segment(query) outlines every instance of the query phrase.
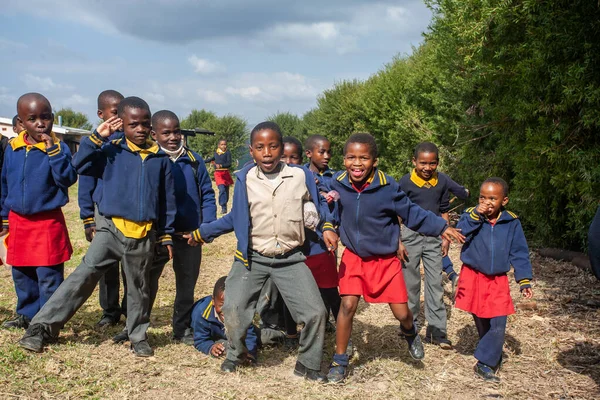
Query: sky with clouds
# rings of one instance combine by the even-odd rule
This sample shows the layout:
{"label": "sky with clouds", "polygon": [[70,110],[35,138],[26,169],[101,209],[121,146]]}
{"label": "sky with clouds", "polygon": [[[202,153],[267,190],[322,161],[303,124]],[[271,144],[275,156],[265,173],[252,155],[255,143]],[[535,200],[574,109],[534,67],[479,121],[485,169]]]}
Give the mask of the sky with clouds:
{"label": "sky with clouds", "polygon": [[427,28],[432,14],[421,1],[307,0],[300,2],[268,0],[53,0],[2,0],[0,31],[0,50],[3,56],[0,65],[0,116],[12,117],[16,111],[16,99],[25,92],[37,91],[47,96],[55,109],[69,107],[87,114],[96,123],[96,97],[104,89],[116,89],[126,96],[135,95],[144,98],[153,110],[169,109],[184,117],[193,109],[209,109],[220,115],[235,114],[245,118],[251,126],[278,111],[287,111],[301,115],[316,105],[316,97],[336,82],[345,79],[365,79],[399,54],[407,54],[422,41],[421,33]]}

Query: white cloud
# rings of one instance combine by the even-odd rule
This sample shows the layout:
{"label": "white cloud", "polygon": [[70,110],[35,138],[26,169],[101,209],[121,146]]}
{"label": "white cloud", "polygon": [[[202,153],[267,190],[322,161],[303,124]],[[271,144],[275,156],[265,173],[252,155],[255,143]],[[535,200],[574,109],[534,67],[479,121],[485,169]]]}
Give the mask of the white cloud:
{"label": "white cloud", "polygon": [[205,59],[200,58],[195,55],[193,55],[188,58],[188,62],[192,65],[196,73],[205,75],[213,73],[219,70],[223,70],[220,64],[209,61]]}
{"label": "white cloud", "polygon": [[227,97],[223,94],[214,90],[198,89],[197,92],[198,95],[204,102],[212,104],[227,104]]}
{"label": "white cloud", "polygon": [[238,96],[248,100],[260,99],[261,100],[268,100],[264,96],[271,97],[266,94],[262,92],[260,88],[256,86],[251,86],[247,87],[239,87],[241,88],[227,87],[225,90],[226,93],[234,96]]}
{"label": "white cloud", "polygon": [[228,95],[241,98],[248,101],[265,102],[271,102],[287,100],[295,101],[302,100],[313,100],[320,91],[303,75],[287,72],[278,72],[273,74],[259,73],[245,73],[234,79],[235,83],[226,87],[225,91]]}
{"label": "white cloud", "polygon": [[63,103],[67,106],[73,107],[90,105],[91,103],[90,99],[86,97],[84,97],[78,94],[74,94],[64,100]]}
{"label": "white cloud", "polygon": [[21,79],[27,88],[31,90],[41,91],[60,90],[72,90],[75,88],[70,85],[57,83],[53,81],[50,77],[41,77],[28,73],[21,77]]}
{"label": "white cloud", "polygon": [[165,97],[166,96],[161,93],[151,92],[145,93],[144,98],[144,99],[150,103],[157,103],[164,104],[165,102]]}
{"label": "white cloud", "polygon": [[344,54],[356,50],[356,38],[352,35],[347,34],[342,32],[343,24],[331,22],[318,22],[314,23],[304,24],[298,23],[280,24],[263,32],[255,42],[264,46],[288,51],[290,49],[302,49],[314,51],[329,51],[333,50],[339,54]]}
{"label": "white cloud", "polygon": [[0,50],[22,50],[27,48],[28,46],[25,44],[20,42],[16,42],[5,38],[0,37]]}

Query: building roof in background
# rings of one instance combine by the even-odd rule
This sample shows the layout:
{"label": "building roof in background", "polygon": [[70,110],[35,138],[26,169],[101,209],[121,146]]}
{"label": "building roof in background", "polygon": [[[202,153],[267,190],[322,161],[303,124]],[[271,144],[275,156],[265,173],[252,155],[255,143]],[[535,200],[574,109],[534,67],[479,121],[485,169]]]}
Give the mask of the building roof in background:
{"label": "building roof in background", "polygon": [[[59,126],[55,123],[52,129],[54,133],[66,136],[74,135],[75,136],[86,136],[91,134],[91,131],[83,129],[75,128],[64,126]],[[0,125],[6,125],[12,127],[12,118],[0,117]],[[0,133],[5,136],[11,138],[17,135],[11,130],[1,131]]]}

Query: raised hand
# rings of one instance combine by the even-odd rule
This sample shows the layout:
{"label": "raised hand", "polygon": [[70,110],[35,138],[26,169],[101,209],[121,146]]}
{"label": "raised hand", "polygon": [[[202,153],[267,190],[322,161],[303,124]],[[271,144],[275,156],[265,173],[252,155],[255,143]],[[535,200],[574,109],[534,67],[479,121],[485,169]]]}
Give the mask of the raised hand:
{"label": "raised hand", "polygon": [[104,138],[108,138],[111,134],[118,130],[122,128],[123,124],[123,120],[117,116],[113,116],[105,121],[96,128],[96,130],[100,136]]}

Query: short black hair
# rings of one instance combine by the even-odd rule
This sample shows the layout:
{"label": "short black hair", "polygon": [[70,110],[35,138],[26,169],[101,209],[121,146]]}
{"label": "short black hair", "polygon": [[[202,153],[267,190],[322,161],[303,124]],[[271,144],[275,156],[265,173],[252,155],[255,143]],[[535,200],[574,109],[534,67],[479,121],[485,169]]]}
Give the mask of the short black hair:
{"label": "short black hair", "polygon": [[51,109],[52,109],[51,105],[49,101],[46,97],[39,93],[33,92],[29,92],[31,93],[27,93],[20,96],[17,102],[17,116],[18,114],[18,110],[19,106],[21,103],[29,98],[34,98],[40,100],[45,101]]}
{"label": "short black hair", "polygon": [[176,120],[179,124],[179,119],[175,113],[169,110],[161,110],[159,111],[158,111],[152,115],[152,126],[154,127],[158,124],[167,119],[171,119]]}
{"label": "short black hair", "polygon": [[270,121],[265,121],[256,125],[252,130],[250,134],[250,142],[251,146],[254,138],[257,133],[264,130],[270,130],[274,131],[277,135],[281,143],[282,141],[283,143],[283,139],[280,127],[277,123]]}
{"label": "short black hair", "polygon": [[118,107],[118,116],[122,119],[124,111],[126,108],[141,109],[146,110],[151,114],[150,108],[147,102],[140,98],[135,96],[131,96],[123,99],[120,103]]}
{"label": "short black hair", "polygon": [[499,177],[490,177],[483,182],[481,186],[482,186],[488,183],[499,185],[502,187],[504,197],[508,197],[509,187],[507,183],[504,179],[503,179]]}
{"label": "short black hair", "polygon": [[221,138],[217,141],[217,145],[224,141],[224,142],[228,143],[228,140],[225,138]]}
{"label": "short black hair", "polygon": [[219,294],[223,293],[225,290],[225,282],[227,278],[227,276],[221,276],[216,282],[214,286],[213,293],[213,298],[217,298]]}
{"label": "short black hair", "polygon": [[283,146],[287,143],[293,144],[293,145],[297,146],[298,152],[298,154],[302,160],[303,152],[303,148],[301,142],[296,138],[291,136],[287,136],[282,139]]}
{"label": "short black hair", "polygon": [[417,159],[419,154],[424,153],[433,153],[435,154],[437,159],[439,159],[439,151],[438,147],[434,144],[430,142],[422,142],[417,145],[414,150],[413,156],[415,160]]}
{"label": "short black hair", "polygon": [[12,119],[12,126],[15,127],[17,126],[18,115],[15,115]]}
{"label": "short black hair", "polygon": [[343,150],[343,154],[345,157],[347,150],[348,146],[353,143],[357,143],[366,144],[369,148],[370,155],[374,158],[377,158],[378,154],[377,144],[374,137],[370,133],[358,132],[360,133],[355,133],[350,136],[347,140],[344,146]]}
{"label": "short black hair", "polygon": [[123,95],[117,91],[113,90],[106,90],[101,92],[98,96],[97,100],[97,104],[98,110],[101,110],[109,99],[115,99],[121,101],[125,98]]}
{"label": "short black hair", "polygon": [[306,150],[311,151],[313,150],[317,142],[322,141],[331,142],[326,137],[322,135],[315,134],[310,136],[305,140],[305,146]]}

